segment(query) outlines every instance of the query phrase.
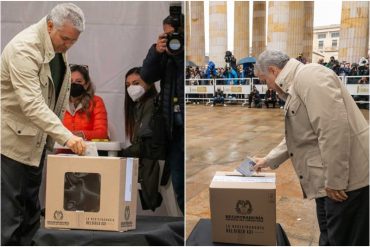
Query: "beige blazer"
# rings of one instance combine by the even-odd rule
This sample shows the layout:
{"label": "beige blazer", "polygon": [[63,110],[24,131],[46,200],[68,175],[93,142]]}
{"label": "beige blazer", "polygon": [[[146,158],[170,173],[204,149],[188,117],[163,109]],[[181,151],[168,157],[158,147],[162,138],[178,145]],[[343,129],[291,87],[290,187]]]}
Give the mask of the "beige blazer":
{"label": "beige blazer", "polygon": [[[72,133],[64,127],[61,121],[65,112],[65,108],[69,100],[70,80],[70,70],[64,53],[63,56],[66,67],[66,71],[60,93],[59,98],[55,99],[55,90],[49,66],[49,62],[55,55],[51,40],[47,30],[47,26],[46,17],[45,17],[37,23],[27,28],[14,37],[6,46],[3,51],[1,57],[1,154],[22,163],[32,166],[39,166],[42,153],[48,135],[60,144],[64,145],[68,139],[72,137]],[[48,146],[52,147],[54,141],[48,140]]]}
{"label": "beige blazer", "polygon": [[338,190],[352,191],[369,185],[369,125],[344,85],[333,71],[319,64],[309,64],[305,65],[294,59],[290,59],[276,80],[276,84],[283,84],[283,89],[288,95],[284,109],[285,115],[285,139],[265,157],[269,166],[274,169],[290,157],[300,181],[304,196],[311,199],[326,196],[325,187]]}

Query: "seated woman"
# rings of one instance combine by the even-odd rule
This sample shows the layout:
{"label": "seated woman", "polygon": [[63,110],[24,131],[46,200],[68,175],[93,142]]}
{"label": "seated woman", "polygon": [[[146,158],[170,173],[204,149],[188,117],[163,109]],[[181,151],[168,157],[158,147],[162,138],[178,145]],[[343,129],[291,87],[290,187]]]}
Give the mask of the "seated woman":
{"label": "seated woman", "polygon": [[63,122],[66,127],[76,135],[81,137],[89,141],[93,139],[108,139],[107,124],[107,112],[103,101],[101,97],[95,95],[95,91],[89,75],[88,67],[84,65],[71,65],[71,81],[70,102],[67,107]]}
{"label": "seated woman", "polygon": [[159,146],[154,145],[153,138],[163,132],[155,130],[154,116],[156,116],[157,97],[158,93],[154,85],[148,85],[140,78],[140,67],[134,67],[128,71],[125,77],[125,130],[127,138],[131,141],[131,145],[125,149],[122,150],[121,155],[125,157],[139,157],[139,180],[142,189],[139,192],[143,209],[149,209],[154,210],[161,205],[162,197],[158,191],[159,179],[159,171],[160,169],[158,159],[164,159],[165,155],[160,154],[166,152]]}

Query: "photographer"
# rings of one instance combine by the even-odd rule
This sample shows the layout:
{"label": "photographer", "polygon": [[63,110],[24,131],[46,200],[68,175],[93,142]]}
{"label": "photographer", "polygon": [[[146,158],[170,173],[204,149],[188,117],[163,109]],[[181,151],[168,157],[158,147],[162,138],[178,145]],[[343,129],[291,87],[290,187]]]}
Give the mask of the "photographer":
{"label": "photographer", "polygon": [[[160,93],[161,99],[161,108],[168,136],[168,149],[165,169],[170,168],[172,180],[179,207],[184,213],[184,61],[183,38],[183,17],[180,6],[170,6],[170,16],[164,19],[163,24],[164,33],[160,34],[156,43],[151,46],[146,57],[143,62],[141,73],[141,77],[147,84],[152,84],[160,79],[161,89]],[[170,47],[170,44],[177,36],[180,44],[179,49],[175,50]]]}
{"label": "photographer", "polygon": [[232,55],[232,52],[228,51],[225,52],[225,56],[224,58],[226,63],[226,67],[228,68],[230,67],[234,69],[235,70],[237,70],[236,62],[236,58]]}

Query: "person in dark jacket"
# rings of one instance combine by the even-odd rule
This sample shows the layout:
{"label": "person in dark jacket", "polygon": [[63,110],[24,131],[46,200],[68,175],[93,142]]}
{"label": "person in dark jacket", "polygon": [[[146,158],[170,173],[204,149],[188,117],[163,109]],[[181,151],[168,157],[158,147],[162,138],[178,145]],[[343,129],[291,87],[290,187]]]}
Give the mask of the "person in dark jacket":
{"label": "person in dark jacket", "polygon": [[216,103],[219,103],[225,106],[227,106],[224,103],[224,94],[223,92],[219,87],[215,93],[212,106],[215,106]]}
{"label": "person in dark jacket", "polygon": [[274,89],[269,88],[266,92],[265,97],[265,102],[266,108],[269,108],[269,104],[272,103],[274,109],[277,101],[276,92],[276,91],[272,90]]}
{"label": "person in dark jacket", "polygon": [[[172,181],[178,204],[182,212],[184,212],[184,50],[182,49],[174,53],[170,52],[166,45],[168,35],[174,32],[175,20],[171,15],[163,20],[163,27],[164,33],[160,34],[156,43],[151,46],[146,57],[143,62],[141,73],[141,77],[146,83],[151,84],[159,80],[161,85],[160,99],[163,115],[168,136],[169,147],[167,155],[165,169],[170,167]],[[183,33],[183,21],[181,21],[181,26],[178,30]],[[183,14],[180,18],[183,20]]]}
{"label": "person in dark jacket", "polygon": [[139,190],[139,195],[141,200],[142,208],[145,210],[150,209],[153,211],[161,205],[162,197],[158,190],[159,182],[160,167],[157,159],[155,159],[158,154],[154,155],[152,154],[151,145],[151,140],[153,135],[151,126],[150,126],[155,109],[155,101],[158,93],[154,85],[155,84],[148,85],[140,77],[140,67],[134,67],[127,72],[125,78],[125,132],[126,136],[130,141],[131,145],[121,151],[120,156],[127,157],[135,157],[139,158],[139,172],[138,181],[141,185],[141,190]]}
{"label": "person in dark jacket", "polygon": [[259,93],[259,92],[255,86],[253,86],[253,89],[249,95],[249,101],[248,99],[249,104],[249,108],[251,108],[252,104],[253,101],[254,103],[256,108],[261,108],[261,97]]}

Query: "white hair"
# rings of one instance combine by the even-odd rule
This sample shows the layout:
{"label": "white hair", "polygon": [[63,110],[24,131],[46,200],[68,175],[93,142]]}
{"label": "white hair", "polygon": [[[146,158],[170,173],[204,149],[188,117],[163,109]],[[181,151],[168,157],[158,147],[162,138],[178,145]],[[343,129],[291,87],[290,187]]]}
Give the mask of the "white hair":
{"label": "white hair", "polygon": [[262,73],[264,74],[267,73],[269,65],[270,66],[275,66],[279,68],[279,69],[283,69],[283,68],[289,60],[289,56],[281,51],[277,50],[268,49],[263,52],[259,55],[255,65],[255,74]]}
{"label": "white hair", "polygon": [[84,15],[82,11],[79,7],[74,4],[70,3],[63,3],[55,6],[47,17],[48,22],[50,19],[56,27],[61,27],[64,23],[66,21],[70,21],[73,25],[79,32],[83,32],[85,28],[85,19]]}

